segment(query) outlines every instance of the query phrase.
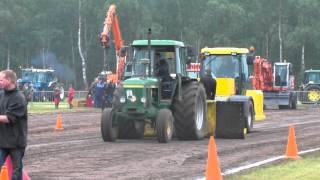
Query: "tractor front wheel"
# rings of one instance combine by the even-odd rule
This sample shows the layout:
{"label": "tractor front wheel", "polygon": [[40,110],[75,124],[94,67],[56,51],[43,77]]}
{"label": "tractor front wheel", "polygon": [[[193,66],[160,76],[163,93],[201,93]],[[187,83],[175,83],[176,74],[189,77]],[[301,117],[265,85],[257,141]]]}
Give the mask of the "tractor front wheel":
{"label": "tractor front wheel", "polygon": [[113,120],[114,116],[113,110],[110,108],[105,108],[102,113],[101,122],[101,132],[103,140],[106,141],[111,142],[116,141],[116,140],[118,136],[118,127],[114,124]]}
{"label": "tractor front wheel", "polygon": [[251,101],[249,101],[248,113],[246,119],[246,125],[247,131],[248,133],[252,132],[253,128],[253,124],[255,116],[254,115],[254,109],[253,105]]}
{"label": "tractor front wheel", "polygon": [[169,142],[172,138],[173,130],[173,116],[170,110],[168,109],[161,109],[158,114],[156,120],[156,128],[157,136],[159,143],[165,143]]}

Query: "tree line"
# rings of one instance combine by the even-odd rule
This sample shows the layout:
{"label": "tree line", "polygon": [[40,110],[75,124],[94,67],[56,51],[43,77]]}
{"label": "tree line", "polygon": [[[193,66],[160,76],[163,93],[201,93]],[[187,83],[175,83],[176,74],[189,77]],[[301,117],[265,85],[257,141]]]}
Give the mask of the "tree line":
{"label": "tree line", "polygon": [[[296,76],[300,77],[302,58],[305,62],[305,69],[320,69],[320,62],[318,58],[320,54],[320,22],[318,18],[320,14],[320,1],[316,0],[199,0],[124,0],[120,1],[114,0],[18,0],[0,0],[0,70],[8,67],[19,72],[19,67],[31,67],[46,68],[53,67],[64,81],[74,83],[77,89],[83,89],[86,85],[83,79],[83,68],[86,67],[86,80],[89,84],[103,69],[103,51],[99,41],[99,37],[108,8],[112,4],[117,5],[117,15],[119,19],[121,31],[125,44],[129,45],[134,39],[146,39],[148,27],[152,29],[154,39],[173,39],[183,41],[197,49],[197,51],[206,46],[210,47],[223,46],[245,47],[254,46],[256,50],[256,54],[265,57],[274,62],[285,60],[293,63]],[[114,48],[112,45],[107,52],[107,62],[114,70],[115,54]],[[78,50],[80,36],[82,55]],[[82,65],[82,57],[87,62]],[[79,23],[81,33],[79,37]]]}

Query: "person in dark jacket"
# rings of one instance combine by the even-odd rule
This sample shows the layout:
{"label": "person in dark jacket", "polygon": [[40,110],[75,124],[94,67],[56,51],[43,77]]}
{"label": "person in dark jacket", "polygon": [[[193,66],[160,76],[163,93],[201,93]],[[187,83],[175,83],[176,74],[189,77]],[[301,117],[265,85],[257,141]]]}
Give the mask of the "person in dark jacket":
{"label": "person in dark jacket", "polygon": [[22,179],[22,172],[23,166],[22,161],[27,143],[27,104],[24,95],[18,91],[16,83],[17,78],[15,72],[9,70],[5,70],[0,72],[0,89],[3,88],[4,92],[0,92],[0,168],[4,163],[7,156],[10,155],[12,162],[13,169],[12,180],[18,180]]}
{"label": "person in dark jacket", "polygon": [[206,69],[204,75],[200,80],[200,82],[204,85],[207,97],[207,99],[215,100],[213,99],[215,99],[216,91],[216,80],[212,77],[211,72],[211,70],[210,69]]}
{"label": "person in dark jacket", "polygon": [[155,75],[158,77],[164,82],[170,81],[171,79],[169,71],[169,67],[168,63],[166,59],[160,57],[160,54],[157,54],[156,58],[155,69]]}

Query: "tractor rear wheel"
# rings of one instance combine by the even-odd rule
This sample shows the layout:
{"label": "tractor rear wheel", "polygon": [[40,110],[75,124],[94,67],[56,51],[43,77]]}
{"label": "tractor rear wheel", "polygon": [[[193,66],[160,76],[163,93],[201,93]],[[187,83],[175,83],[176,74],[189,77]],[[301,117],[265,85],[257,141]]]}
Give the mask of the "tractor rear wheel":
{"label": "tractor rear wheel", "polygon": [[168,109],[161,109],[158,114],[156,120],[156,126],[157,138],[160,144],[161,143],[165,143],[169,142],[172,138],[173,132],[173,117],[172,112]]}
{"label": "tractor rear wheel", "polygon": [[118,134],[118,128],[117,126],[112,123],[114,123],[113,120],[114,116],[113,111],[111,108],[105,108],[102,113],[101,122],[101,131],[102,137],[104,141],[108,141],[111,142],[116,141]]}
{"label": "tractor rear wheel", "polygon": [[311,85],[307,87],[306,90],[307,92],[308,90],[307,95],[307,100],[312,103],[319,103],[320,101],[320,86],[315,85]]}
{"label": "tractor rear wheel", "polygon": [[205,91],[203,85],[196,81],[193,81],[182,85],[180,95],[181,93],[181,100],[177,95],[175,98],[173,104],[173,108],[174,122],[175,132],[178,139],[187,140],[197,140],[202,139],[205,135],[206,126],[207,112],[206,98]]}

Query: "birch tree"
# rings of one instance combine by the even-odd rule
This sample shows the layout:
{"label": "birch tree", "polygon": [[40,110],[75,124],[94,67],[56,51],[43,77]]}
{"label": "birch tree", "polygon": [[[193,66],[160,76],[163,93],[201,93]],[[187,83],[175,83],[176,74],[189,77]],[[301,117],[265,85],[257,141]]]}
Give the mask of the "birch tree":
{"label": "birch tree", "polygon": [[81,58],[82,64],[82,70],[83,82],[86,89],[88,89],[88,86],[86,72],[86,59],[84,57],[81,46],[81,23],[82,25],[81,18],[81,0],[79,0],[79,21],[78,38],[78,45],[79,53]]}

